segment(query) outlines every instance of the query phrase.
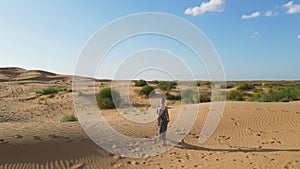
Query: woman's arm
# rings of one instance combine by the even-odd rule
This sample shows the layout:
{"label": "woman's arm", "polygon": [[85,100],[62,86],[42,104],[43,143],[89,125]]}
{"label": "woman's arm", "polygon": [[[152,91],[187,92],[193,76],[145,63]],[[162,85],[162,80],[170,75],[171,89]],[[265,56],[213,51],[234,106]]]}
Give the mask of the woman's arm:
{"label": "woman's arm", "polygon": [[168,108],[166,106],[166,111],[167,121],[169,122],[170,121],[169,117]]}

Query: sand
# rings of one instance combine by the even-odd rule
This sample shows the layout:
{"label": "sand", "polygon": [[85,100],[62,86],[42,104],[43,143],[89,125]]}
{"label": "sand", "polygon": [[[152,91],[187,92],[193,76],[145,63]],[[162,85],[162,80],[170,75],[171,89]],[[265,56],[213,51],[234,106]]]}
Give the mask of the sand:
{"label": "sand", "polygon": [[[201,103],[195,125],[181,143],[165,153],[156,156],[137,159],[116,156],[98,147],[85,133],[78,122],[61,123],[60,119],[65,115],[74,114],[73,102],[72,97],[78,92],[62,92],[45,96],[36,96],[35,91],[51,86],[55,87],[71,89],[72,77],[40,71],[30,71],[18,68],[0,68],[0,168],[33,168],[37,169],[72,168],[125,168],[158,169],[179,168],[238,169],[243,168],[248,169],[272,168],[277,169],[300,169],[300,102],[280,103],[234,102],[226,102],[224,114],[218,127],[208,141],[203,144],[198,143],[199,134],[210,107],[210,103]],[[108,110],[103,112],[106,118],[115,129],[129,136],[144,138],[155,136],[156,132],[155,122],[139,124],[126,120],[114,110]],[[170,107],[171,124],[175,120],[180,107],[175,104]]]}

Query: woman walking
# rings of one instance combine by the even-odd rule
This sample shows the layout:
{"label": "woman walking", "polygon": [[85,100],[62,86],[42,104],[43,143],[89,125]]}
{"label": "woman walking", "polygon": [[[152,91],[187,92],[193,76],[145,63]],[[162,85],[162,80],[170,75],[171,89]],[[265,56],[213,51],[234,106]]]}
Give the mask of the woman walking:
{"label": "woman walking", "polygon": [[160,107],[159,105],[157,109],[158,121],[158,137],[159,141],[161,141],[163,146],[166,145],[166,137],[167,125],[169,121],[169,118],[168,109],[165,104],[165,100],[163,97],[160,101]]}

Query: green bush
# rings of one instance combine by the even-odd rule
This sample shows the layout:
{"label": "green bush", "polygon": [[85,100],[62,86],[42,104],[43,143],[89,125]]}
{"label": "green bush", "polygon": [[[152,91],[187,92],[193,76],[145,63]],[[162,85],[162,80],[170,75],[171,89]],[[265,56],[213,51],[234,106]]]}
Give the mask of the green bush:
{"label": "green bush", "polygon": [[255,93],[262,93],[263,91],[263,89],[261,88],[254,88],[253,91]]}
{"label": "green bush", "polygon": [[200,96],[200,102],[202,103],[207,102],[211,102],[211,99],[208,94],[201,93]]}
{"label": "green bush", "polygon": [[149,83],[154,84],[159,84],[159,81],[157,80],[152,80],[154,81],[150,81]]}
{"label": "green bush", "polygon": [[117,91],[113,90],[110,88],[103,88],[96,96],[97,103],[99,107],[99,108],[104,109],[112,109],[117,107],[115,106],[119,106],[121,99],[120,100],[120,95]]}
{"label": "green bush", "polygon": [[60,119],[61,122],[71,122],[79,120],[73,115],[67,115]]}
{"label": "green bush", "polygon": [[245,100],[244,96],[247,94],[242,91],[238,90],[233,90],[228,92],[226,97],[227,97],[228,100],[237,101],[243,101]]}
{"label": "green bush", "polygon": [[160,89],[168,92],[172,90],[171,89],[175,88],[177,84],[177,82],[164,81],[160,81],[162,82],[159,82],[158,86]]}
{"label": "green bush", "polygon": [[234,87],[234,85],[230,84],[226,84],[226,88],[229,89]]}
{"label": "green bush", "polygon": [[293,88],[276,88],[278,89],[272,88],[274,89],[269,90],[269,92],[265,93],[261,93],[255,94],[253,100],[261,102],[287,102],[297,100],[299,96],[299,92],[297,89]]}
{"label": "green bush", "polygon": [[61,89],[53,87],[48,87],[48,88],[37,91],[36,90],[36,95],[40,96],[45,95],[54,94],[60,92],[68,92],[66,93],[72,92],[72,89],[62,88]]}
{"label": "green bush", "polygon": [[166,95],[166,99],[169,100],[180,100],[181,99],[181,95],[173,95],[167,92]]}
{"label": "green bush", "polygon": [[104,88],[106,85],[105,84],[101,82],[99,85],[99,88]]}
{"label": "green bush", "polygon": [[287,102],[294,101],[289,97],[285,97],[283,98],[282,98],[278,101],[283,102]]}
{"label": "green bush", "polygon": [[147,85],[145,86],[140,90],[139,94],[142,95],[149,96],[152,91],[154,91],[154,88],[151,86]]}
{"label": "green bush", "polygon": [[219,87],[222,89],[229,89],[235,87],[233,85],[227,84],[223,84]]}
{"label": "green bush", "polygon": [[197,82],[197,86],[206,86],[210,88],[212,83],[210,82],[212,81],[197,81],[196,84]]}
{"label": "green bush", "polygon": [[252,90],[255,86],[251,84],[247,83],[243,83],[241,84],[236,88],[239,90]]}
{"label": "green bush", "polygon": [[72,92],[72,89],[63,88],[63,89],[58,90],[64,92],[68,93]]}
{"label": "green bush", "polygon": [[59,89],[52,87],[48,87],[48,88],[40,90],[41,91],[36,91],[36,95],[40,96],[43,95],[54,94],[59,92]]}
{"label": "green bush", "polygon": [[200,98],[198,92],[195,91],[191,89],[186,89],[188,90],[184,90],[182,93],[182,101],[185,103],[189,103],[193,104],[194,103],[198,103],[200,102]]}
{"label": "green bush", "polygon": [[147,85],[147,82],[145,80],[141,79],[142,80],[138,80],[135,84],[135,86],[140,87]]}

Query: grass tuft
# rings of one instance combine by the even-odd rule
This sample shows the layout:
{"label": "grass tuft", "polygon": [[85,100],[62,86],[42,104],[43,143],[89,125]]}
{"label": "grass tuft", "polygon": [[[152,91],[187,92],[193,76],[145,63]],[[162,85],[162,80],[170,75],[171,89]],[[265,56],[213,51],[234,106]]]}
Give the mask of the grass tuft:
{"label": "grass tuft", "polygon": [[64,117],[60,119],[60,122],[73,122],[79,120],[73,115],[65,115]]}
{"label": "grass tuft", "polygon": [[45,95],[54,94],[59,92],[59,89],[52,87],[48,87],[48,88],[37,91],[36,90],[36,95],[40,96]]}

